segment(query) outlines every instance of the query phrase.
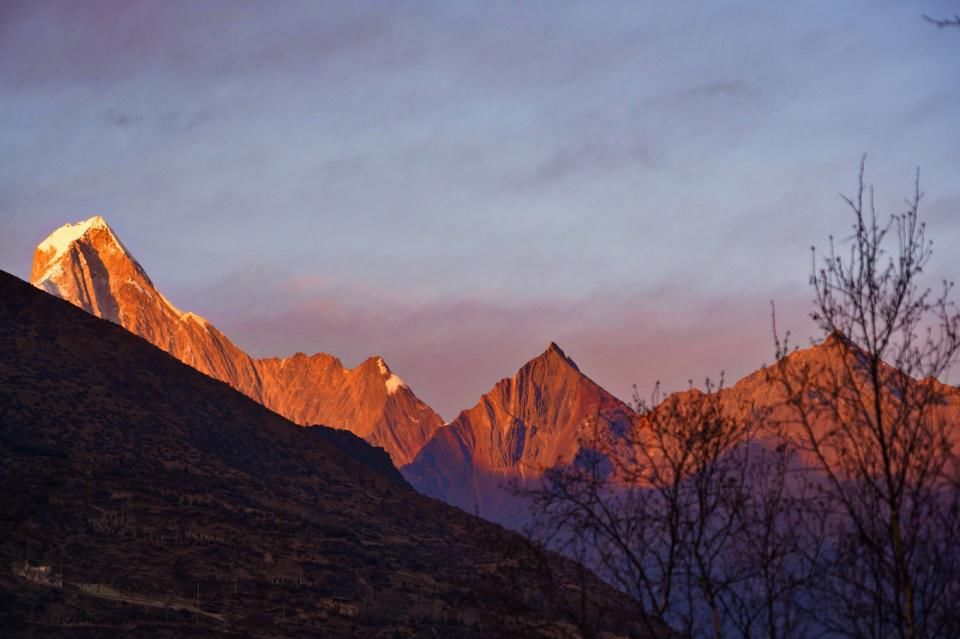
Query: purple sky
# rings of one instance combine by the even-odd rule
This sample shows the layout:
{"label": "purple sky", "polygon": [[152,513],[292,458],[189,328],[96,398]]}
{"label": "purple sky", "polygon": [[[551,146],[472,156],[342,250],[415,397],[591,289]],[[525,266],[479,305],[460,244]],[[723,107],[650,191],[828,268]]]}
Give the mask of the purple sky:
{"label": "purple sky", "polygon": [[52,228],[96,214],[104,216],[173,303],[204,315],[255,356],[326,350],[352,366],[375,352],[447,419],[555,340],[595,379],[626,400],[634,383],[646,391],[659,377],[672,389],[724,369],[733,380],[770,359],[769,300],[777,300],[782,323],[807,339],[809,247],[849,228],[838,193],[853,190],[859,156],[869,152],[868,170],[884,212],[900,207],[919,165],[927,197],[922,208],[935,242],[934,274],[960,274],[960,86],[957,82],[960,31],[930,27],[919,16],[956,14],[956,1],[852,1],[679,3],[625,2],[165,2],[5,0],[0,12],[0,268],[27,278],[33,248]]}

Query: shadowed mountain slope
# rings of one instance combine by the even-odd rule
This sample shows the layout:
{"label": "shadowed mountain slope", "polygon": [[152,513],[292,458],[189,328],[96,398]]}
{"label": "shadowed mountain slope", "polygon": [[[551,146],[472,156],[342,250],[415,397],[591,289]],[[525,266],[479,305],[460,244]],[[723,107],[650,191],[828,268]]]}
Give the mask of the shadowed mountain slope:
{"label": "shadowed mountain slope", "polygon": [[625,634],[637,616],[636,604],[563,559],[536,553],[524,555],[521,537],[411,490],[383,465],[382,453],[342,433],[333,436],[323,427],[300,428],[220,382],[201,374],[117,326],[95,318],[0,271],[0,545],[0,627],[4,636],[332,636],[417,637],[567,636],[584,592],[591,623]]}

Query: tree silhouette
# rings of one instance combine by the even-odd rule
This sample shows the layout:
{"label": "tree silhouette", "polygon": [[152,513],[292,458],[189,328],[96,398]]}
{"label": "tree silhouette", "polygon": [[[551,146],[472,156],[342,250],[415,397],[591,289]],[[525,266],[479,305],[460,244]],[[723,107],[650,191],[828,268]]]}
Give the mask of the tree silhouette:
{"label": "tree silhouette", "polygon": [[760,374],[762,397],[725,390],[723,382],[663,397],[657,388],[649,401],[636,400],[639,417],[631,426],[610,428],[597,419],[583,429],[580,452],[572,463],[545,469],[541,486],[517,491],[530,499],[535,522],[527,532],[545,545],[585,562],[606,579],[643,603],[643,621],[651,632],[660,618],[691,637],[779,637],[830,636],[913,639],[960,636],[960,615],[954,605],[960,598],[960,441],[960,392],[941,383],[960,352],[960,316],[949,298],[953,283],[945,282],[937,293],[919,283],[933,251],[919,216],[919,180],[904,212],[880,220],[861,163],[857,195],[844,199],[854,218],[852,235],[838,242],[831,238],[826,256],[815,262],[810,280],[815,296],[813,316],[825,338],[817,350],[796,351],[774,330],[777,360]]}
{"label": "tree silhouette", "polygon": [[760,439],[763,412],[748,404],[727,401],[722,381],[715,386],[707,379],[705,392],[693,389],[662,399],[657,388],[648,402],[635,398],[640,417],[629,429],[601,430],[598,419],[583,435],[581,452],[573,464],[547,469],[542,486],[521,492],[531,499],[535,523],[527,532],[550,546],[589,564],[602,576],[642,602],[643,621],[651,633],[661,618],[688,636],[789,636],[796,590],[811,577],[799,551],[799,529],[791,520],[799,511],[788,502],[796,498],[786,486],[791,453],[784,447],[768,446]]}
{"label": "tree silhouette", "polygon": [[827,252],[818,263],[815,250],[810,282],[816,293],[812,316],[835,349],[833,358],[815,363],[788,356],[788,346],[775,335],[779,362],[769,372],[785,394],[786,415],[780,425],[782,438],[795,448],[819,479],[810,510],[829,523],[825,574],[816,587],[822,624],[837,632],[857,637],[951,637],[960,632],[956,602],[960,561],[960,499],[957,458],[957,413],[950,413],[947,396],[951,389],[941,383],[960,350],[960,315],[949,298],[953,283],[945,281],[937,294],[919,282],[933,252],[918,214],[921,197],[918,174],[914,191],[903,212],[883,220],[877,215],[872,187],[866,187],[861,161],[857,194],[844,199],[854,218],[852,236],[839,243],[831,238]]}
{"label": "tree silhouette", "polygon": [[923,19],[939,28],[950,27],[960,27],[960,15],[955,15],[949,18],[934,18],[925,14],[924,13]]}

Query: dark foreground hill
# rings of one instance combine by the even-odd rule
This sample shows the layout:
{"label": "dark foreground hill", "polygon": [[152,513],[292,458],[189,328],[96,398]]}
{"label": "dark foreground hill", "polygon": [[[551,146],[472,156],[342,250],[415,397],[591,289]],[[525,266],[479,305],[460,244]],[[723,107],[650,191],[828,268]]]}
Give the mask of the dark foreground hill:
{"label": "dark foreground hill", "polygon": [[382,451],[323,427],[300,428],[223,384],[205,376],[116,325],[97,319],[0,271],[0,636],[330,636],[415,637],[577,636],[577,623],[623,635],[648,635],[634,601],[610,589],[572,563],[533,551],[519,536],[411,490],[388,463]]}

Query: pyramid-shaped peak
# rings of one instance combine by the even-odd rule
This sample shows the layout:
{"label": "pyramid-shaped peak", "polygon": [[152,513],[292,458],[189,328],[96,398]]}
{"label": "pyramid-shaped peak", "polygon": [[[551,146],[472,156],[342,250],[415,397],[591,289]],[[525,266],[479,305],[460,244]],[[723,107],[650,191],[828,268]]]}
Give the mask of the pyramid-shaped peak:
{"label": "pyramid-shaped peak", "polygon": [[[50,291],[49,287],[42,286],[46,280],[63,275],[64,269],[62,261],[78,245],[88,246],[98,253],[122,256],[126,260],[132,262],[137,269],[142,271],[135,259],[121,242],[102,216],[97,215],[78,222],[65,224],[52,232],[36,246],[30,280],[33,284]],[[143,274],[148,284],[148,278]]]}
{"label": "pyramid-shaped peak", "polygon": [[834,329],[826,338],[823,343],[826,346],[836,346],[851,347],[852,342],[843,332],[838,329]]}
{"label": "pyramid-shaped peak", "polygon": [[109,226],[101,216],[97,215],[75,223],[67,223],[55,230],[36,247],[41,251],[58,250],[63,250],[71,243],[79,239],[90,230],[98,228],[107,230],[112,232]]}
{"label": "pyramid-shaped peak", "polygon": [[844,362],[854,363],[858,366],[863,366],[869,361],[870,357],[855,341],[839,330],[833,330],[821,341],[804,348],[795,350],[786,356],[788,361],[810,365],[815,367],[834,366]]}
{"label": "pyramid-shaped peak", "polygon": [[103,230],[117,247],[126,254],[126,249],[102,216],[96,215],[87,219],[74,223],[68,223],[58,228],[45,238],[37,247],[37,253],[43,254],[48,262],[52,261],[67,251],[72,244],[80,240],[93,230]]}
{"label": "pyramid-shaped peak", "polygon": [[576,363],[570,357],[566,355],[562,348],[556,342],[551,341],[545,351],[539,356],[530,362],[530,364],[541,362],[550,365],[562,364],[570,367],[578,371],[580,370]]}
{"label": "pyramid-shaped peak", "polygon": [[840,330],[834,329],[823,341],[813,347],[814,351],[825,353],[858,354],[863,354],[863,351],[857,343]]}
{"label": "pyramid-shaped peak", "polygon": [[389,376],[391,372],[389,367],[381,356],[377,355],[374,355],[367,358],[359,364],[356,370],[372,371],[376,371],[383,376]]}

